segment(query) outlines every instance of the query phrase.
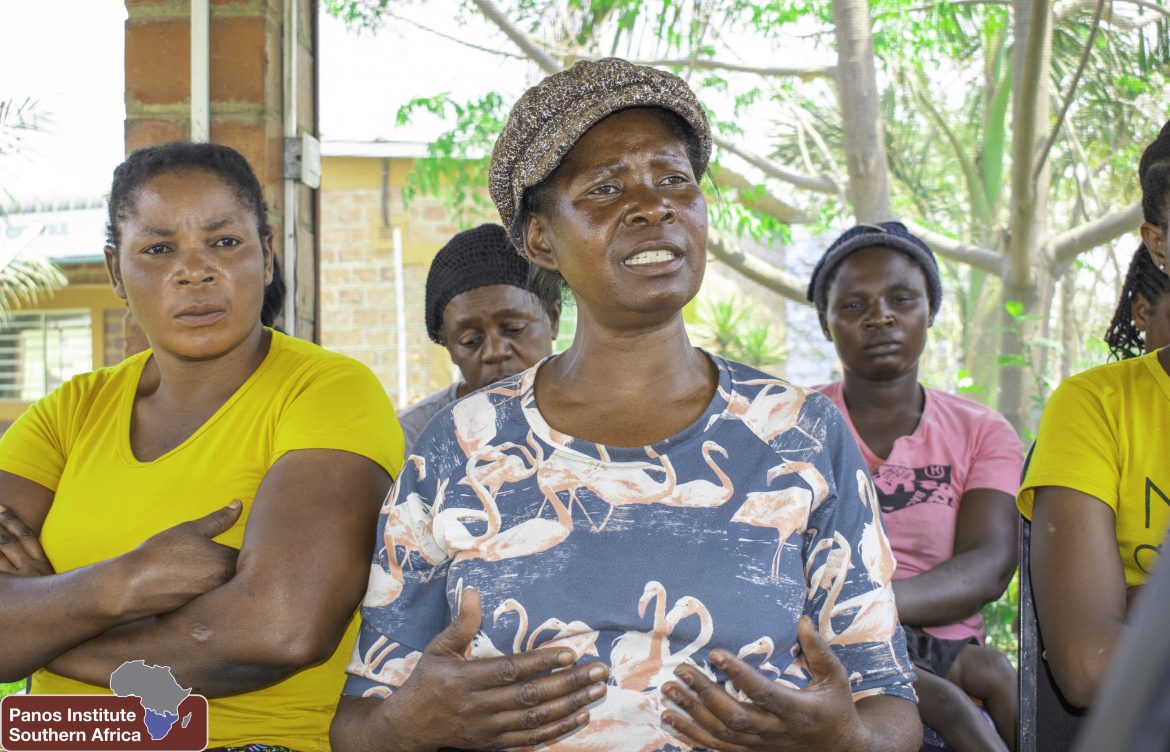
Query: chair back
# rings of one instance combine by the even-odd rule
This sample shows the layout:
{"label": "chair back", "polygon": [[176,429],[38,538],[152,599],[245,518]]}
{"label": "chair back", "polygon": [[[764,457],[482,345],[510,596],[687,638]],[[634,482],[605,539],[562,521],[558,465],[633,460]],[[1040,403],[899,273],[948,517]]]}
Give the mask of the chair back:
{"label": "chair back", "polygon": [[1030,551],[1031,521],[1021,520],[1019,556],[1019,639],[1018,672],[1020,708],[1017,752],[1067,752],[1072,749],[1084,712],[1068,703],[1060,693],[1044,656],[1043,639],[1036,615],[1030,573]]}

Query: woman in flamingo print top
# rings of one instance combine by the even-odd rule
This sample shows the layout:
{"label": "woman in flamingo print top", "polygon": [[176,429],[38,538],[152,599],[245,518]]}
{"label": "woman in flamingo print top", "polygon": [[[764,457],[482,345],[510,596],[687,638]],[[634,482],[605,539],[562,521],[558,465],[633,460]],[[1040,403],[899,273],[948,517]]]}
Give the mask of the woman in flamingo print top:
{"label": "woman in flamingo print top", "polygon": [[537,747],[562,750],[913,750],[920,736],[908,662],[890,587],[893,565],[867,472],[838,411],[820,394],[693,348],[687,339],[680,310],[699,290],[705,263],[707,209],[698,185],[710,153],[710,136],[703,111],[684,82],[668,74],[613,59],[579,64],[531,89],[514,109],[492,157],[492,193],[510,235],[544,277],[569,286],[579,305],[576,340],[569,350],[463,399],[436,417],[420,437],[382,516],[360,635],[331,735],[337,750]]}

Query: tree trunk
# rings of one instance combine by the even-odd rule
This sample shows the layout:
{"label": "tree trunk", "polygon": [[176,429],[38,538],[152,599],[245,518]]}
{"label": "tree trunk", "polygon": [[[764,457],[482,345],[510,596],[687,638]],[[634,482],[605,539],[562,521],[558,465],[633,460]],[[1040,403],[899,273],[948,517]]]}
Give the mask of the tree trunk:
{"label": "tree trunk", "polygon": [[876,222],[891,219],[886,153],[879,111],[879,93],[877,85],[869,10],[866,0],[833,0],[832,6],[835,23],[835,36],[838,54],[837,89],[842,114],[843,138],[849,177],[848,196],[858,222]]}
{"label": "tree trunk", "polygon": [[1015,0],[1013,66],[1013,95],[1010,239],[1003,277],[1004,326],[1001,341],[1001,373],[998,405],[1000,410],[1022,436],[1030,429],[1031,365],[1035,363],[1035,355],[1027,345],[1034,328],[1032,322],[1014,315],[1007,309],[1020,303],[1025,314],[1040,314],[1041,302],[1040,287],[1050,288],[1052,276],[1047,251],[1047,210],[1049,177],[1047,167],[1035,173],[1035,166],[1044,144],[1049,117],[1049,72],[1051,64],[1051,0]]}

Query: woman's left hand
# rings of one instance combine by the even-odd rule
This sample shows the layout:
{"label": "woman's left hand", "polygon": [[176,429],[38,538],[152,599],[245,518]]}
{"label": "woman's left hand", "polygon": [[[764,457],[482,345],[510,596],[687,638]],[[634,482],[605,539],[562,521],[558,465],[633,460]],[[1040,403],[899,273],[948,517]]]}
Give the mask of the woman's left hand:
{"label": "woman's left hand", "polygon": [[729,752],[792,750],[811,750],[859,752],[871,748],[869,733],[855,708],[846,671],[807,617],[802,617],[798,624],[798,638],[812,679],[807,686],[799,690],[780,685],[750,665],[723,650],[712,650],[709,658],[751,701],[742,703],[695,667],[683,665],[675,673],[685,683],[669,682],[663,686],[664,695],[688,714],[689,718],[672,709],[663,713],[663,721],[691,740],[696,746]]}

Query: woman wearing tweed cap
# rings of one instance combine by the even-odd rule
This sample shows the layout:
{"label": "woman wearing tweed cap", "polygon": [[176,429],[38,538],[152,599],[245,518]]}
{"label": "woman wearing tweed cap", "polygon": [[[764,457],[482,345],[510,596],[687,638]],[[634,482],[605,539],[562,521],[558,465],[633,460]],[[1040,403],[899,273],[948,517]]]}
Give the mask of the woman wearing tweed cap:
{"label": "woman wearing tweed cap", "polygon": [[913,750],[920,737],[908,661],[889,583],[893,565],[867,472],[839,412],[823,396],[692,347],[681,310],[698,292],[706,265],[707,207],[699,185],[710,154],[710,132],[702,108],[681,78],[610,58],[582,63],[544,80],[518,101],[492,155],[491,190],[505,227],[544,285],[567,285],[578,302],[575,343],[564,353],[468,396],[434,417],[384,506],[360,635],[332,732],[337,749],[531,748],[565,750]]}

